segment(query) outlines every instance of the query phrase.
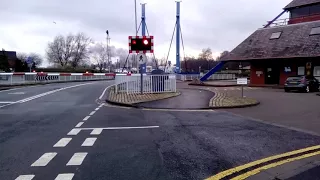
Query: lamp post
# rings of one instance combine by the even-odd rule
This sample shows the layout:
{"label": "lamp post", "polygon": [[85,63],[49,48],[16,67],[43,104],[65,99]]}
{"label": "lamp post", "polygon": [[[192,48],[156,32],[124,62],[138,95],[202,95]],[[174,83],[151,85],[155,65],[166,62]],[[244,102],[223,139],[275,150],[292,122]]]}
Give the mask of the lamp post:
{"label": "lamp post", "polygon": [[179,73],[180,73],[181,68],[180,61],[180,6],[181,0],[176,0],[176,28],[177,26],[176,31],[176,72]]}

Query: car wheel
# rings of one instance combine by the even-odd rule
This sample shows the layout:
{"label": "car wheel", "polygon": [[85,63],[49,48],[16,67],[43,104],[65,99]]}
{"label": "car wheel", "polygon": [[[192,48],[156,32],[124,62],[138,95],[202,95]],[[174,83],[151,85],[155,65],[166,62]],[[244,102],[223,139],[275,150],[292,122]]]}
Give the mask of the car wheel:
{"label": "car wheel", "polygon": [[305,92],[308,93],[310,92],[310,88],[308,84],[305,89]]}

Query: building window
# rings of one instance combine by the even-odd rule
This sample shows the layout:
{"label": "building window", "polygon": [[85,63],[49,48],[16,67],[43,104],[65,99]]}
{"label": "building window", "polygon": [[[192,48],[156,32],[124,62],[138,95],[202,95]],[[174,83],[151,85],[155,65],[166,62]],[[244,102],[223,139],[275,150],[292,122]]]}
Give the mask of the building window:
{"label": "building window", "polygon": [[316,76],[320,76],[320,66],[315,66],[314,69],[313,75]]}
{"label": "building window", "polygon": [[303,67],[298,67],[298,75],[305,75],[305,67],[301,66]]}
{"label": "building window", "polygon": [[310,35],[319,35],[320,33],[320,27],[315,27],[311,29]]}
{"label": "building window", "polygon": [[270,39],[279,39],[282,33],[283,32],[274,32],[276,33],[272,33]]}

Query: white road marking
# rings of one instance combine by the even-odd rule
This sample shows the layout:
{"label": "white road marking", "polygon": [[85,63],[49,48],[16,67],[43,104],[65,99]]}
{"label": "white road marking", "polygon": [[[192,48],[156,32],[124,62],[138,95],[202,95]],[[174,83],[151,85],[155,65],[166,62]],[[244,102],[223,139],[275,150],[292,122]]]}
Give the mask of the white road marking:
{"label": "white road marking", "polygon": [[83,142],[81,146],[93,146],[95,142],[97,139],[98,138],[86,138],[84,142]]}
{"label": "white road marking", "polygon": [[0,101],[0,104],[10,104],[15,103],[17,102],[7,101]]}
{"label": "white road marking", "polygon": [[22,103],[30,101],[44,96],[58,92],[64,90],[72,88],[86,85],[91,84],[93,83],[83,83],[85,84],[80,84],[72,86],[70,86],[54,90],[43,93],[33,96],[17,101],[17,103]]}
{"label": "white road marking", "polygon": [[114,130],[129,129],[147,129],[154,128],[158,128],[161,126],[140,126],[138,127],[113,127],[97,128],[80,128],[78,129],[85,130],[94,130],[91,132],[91,136],[92,135],[99,132],[101,133],[102,130]]}
{"label": "white road marking", "polygon": [[248,87],[249,89],[253,89],[254,88]]}
{"label": "white road marking", "polygon": [[96,108],[95,111],[98,111],[99,109],[100,108]]}
{"label": "white road marking", "polygon": [[103,129],[104,128],[94,128],[90,134],[91,135],[100,135]]}
{"label": "white road marking", "polygon": [[31,166],[45,166],[58,154],[55,152],[49,152],[51,153],[46,153],[41,156],[38,160],[34,162]]}
{"label": "white road marking", "polygon": [[235,90],[235,88],[230,88],[231,90]]}
{"label": "white road marking", "polygon": [[227,89],[225,89],[223,90],[227,91]]}
{"label": "white road marking", "polygon": [[237,88],[237,90],[241,90],[241,88]]}
{"label": "white road marking", "polygon": [[87,121],[90,117],[91,116],[86,116],[83,120],[83,121]]}
{"label": "white road marking", "polygon": [[76,153],[74,154],[66,165],[68,166],[77,165],[81,165],[83,161],[88,153],[84,152],[80,152],[82,153]]}
{"label": "white road marking", "polygon": [[18,176],[15,180],[31,180],[36,176],[34,175],[22,175]]}
{"label": "white road marking", "polygon": [[54,179],[57,180],[72,180],[74,176],[74,174],[72,173],[66,173],[64,174],[58,174],[58,176]]}
{"label": "white road marking", "polygon": [[67,146],[67,144],[73,139],[71,138],[63,138],[59,140],[53,147],[63,147]]}
{"label": "white road marking", "polygon": [[111,86],[106,87],[99,98],[101,100],[106,92],[106,90],[110,87],[114,85],[109,85]]}
{"label": "white road marking", "polygon": [[24,92],[11,92],[13,93],[9,93],[7,94],[16,95],[22,95],[26,93]]}
{"label": "white road marking", "polygon": [[84,122],[80,122],[74,127],[81,127],[82,126]]}
{"label": "white road marking", "polygon": [[104,104],[102,104],[98,107],[100,108],[104,106]]}
{"label": "white road marking", "polygon": [[77,135],[81,130],[82,129],[73,129],[66,135]]}
{"label": "white road marking", "polygon": [[96,111],[93,111],[89,114],[90,116],[94,115]]}

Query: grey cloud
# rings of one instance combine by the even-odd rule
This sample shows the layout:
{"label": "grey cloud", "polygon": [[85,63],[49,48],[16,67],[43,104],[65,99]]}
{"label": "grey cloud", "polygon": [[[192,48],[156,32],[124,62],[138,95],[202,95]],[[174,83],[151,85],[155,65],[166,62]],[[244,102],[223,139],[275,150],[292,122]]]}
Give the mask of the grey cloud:
{"label": "grey cloud", "polygon": [[[290,2],[290,0],[225,0],[221,1],[215,0],[184,0],[181,4],[181,23],[183,36],[185,45],[193,49],[200,50],[206,47],[211,47],[214,51],[230,50],[255,30],[279,14],[284,6]],[[0,26],[24,22],[35,17],[43,19],[49,22],[55,21],[72,22],[78,22],[82,27],[84,32],[91,36],[96,40],[105,36],[105,31],[109,29],[112,42],[117,42],[127,45],[127,36],[134,35],[134,21],[133,0],[97,0],[93,1],[75,0],[69,0],[65,1],[61,0],[4,0],[1,5],[0,18]],[[169,45],[175,22],[175,2],[172,0],[152,0],[147,5],[147,23],[150,34],[154,35],[156,44],[167,44]],[[40,29],[27,31],[29,33],[34,33],[46,36],[54,36],[56,32],[38,28]],[[138,22],[140,22],[140,7],[138,4]],[[1,34],[0,39],[4,40]]]}

